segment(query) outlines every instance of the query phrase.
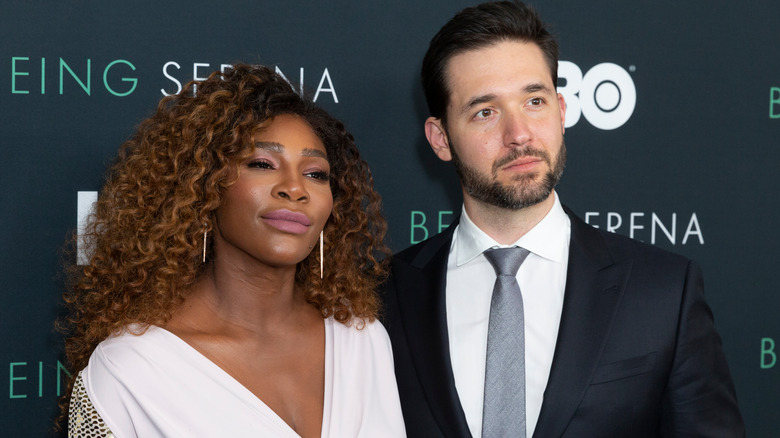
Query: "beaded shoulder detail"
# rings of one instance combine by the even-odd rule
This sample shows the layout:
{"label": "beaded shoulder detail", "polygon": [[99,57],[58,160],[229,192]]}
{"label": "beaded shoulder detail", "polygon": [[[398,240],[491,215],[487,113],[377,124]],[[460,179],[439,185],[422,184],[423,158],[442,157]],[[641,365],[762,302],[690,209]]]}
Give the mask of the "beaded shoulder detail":
{"label": "beaded shoulder detail", "polygon": [[115,438],[95,409],[86,392],[80,371],[75,382],[70,401],[68,416],[68,438]]}

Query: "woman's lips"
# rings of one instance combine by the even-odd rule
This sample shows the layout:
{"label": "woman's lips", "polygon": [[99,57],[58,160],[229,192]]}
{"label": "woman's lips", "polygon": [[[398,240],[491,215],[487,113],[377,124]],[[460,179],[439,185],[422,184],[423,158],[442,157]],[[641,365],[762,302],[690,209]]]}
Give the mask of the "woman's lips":
{"label": "woman's lips", "polygon": [[301,234],[306,232],[311,224],[311,222],[306,215],[283,209],[269,212],[261,216],[262,218],[268,225],[281,231],[296,234]]}

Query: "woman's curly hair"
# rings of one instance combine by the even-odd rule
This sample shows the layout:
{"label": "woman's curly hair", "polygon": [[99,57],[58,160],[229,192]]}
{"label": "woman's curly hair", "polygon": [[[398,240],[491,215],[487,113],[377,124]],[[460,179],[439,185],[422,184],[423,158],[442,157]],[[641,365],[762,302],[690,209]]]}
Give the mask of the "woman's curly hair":
{"label": "woman's curly hair", "polygon": [[353,317],[373,321],[380,305],[375,290],[386,274],[385,257],[390,253],[383,241],[387,225],[381,213],[381,199],[374,190],[371,174],[344,125],[294,91],[288,82],[269,68],[239,64],[226,73],[216,72],[203,82],[190,82],[179,94],[162,99],[154,115],[142,122],[133,136],[122,147],[107,177],[83,237],[90,254],[89,264],[80,268],[64,298],[70,314],[59,324],[66,334],[66,355],[72,370],[83,370],[97,344],[129,324],[158,325],[167,321],[211,260],[213,248],[209,245],[205,264],[203,260],[203,232],[215,229],[214,211],[220,206],[226,189],[237,180],[237,166],[254,152],[252,137],[264,122],[283,114],[297,115],[307,122],[325,146],[331,169],[330,184],[334,200],[333,211],[324,229],[325,260],[324,279],[320,279],[319,251],[314,251],[296,266],[296,284],[305,292],[306,300],[318,308],[322,316],[347,324]]}

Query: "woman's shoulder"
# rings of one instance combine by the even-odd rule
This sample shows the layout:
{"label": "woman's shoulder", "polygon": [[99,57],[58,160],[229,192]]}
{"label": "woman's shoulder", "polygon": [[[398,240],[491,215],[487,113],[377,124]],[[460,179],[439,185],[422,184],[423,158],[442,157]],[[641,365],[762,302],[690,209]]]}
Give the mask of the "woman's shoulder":
{"label": "woman's shoulder", "polygon": [[155,370],[162,366],[165,367],[182,354],[178,345],[181,341],[172,334],[156,326],[130,325],[101,342],[92,353],[87,366],[83,371],[84,382],[87,388],[96,388],[112,386],[116,384],[122,384],[129,380],[147,378],[151,375],[155,375]]}
{"label": "woman's shoulder", "polygon": [[337,407],[332,410],[330,420],[331,436],[389,436],[398,437],[405,436],[404,427],[393,364],[392,350],[386,330],[379,321],[353,320],[348,325],[332,320],[325,323],[333,327],[334,341],[329,344],[333,355],[330,361],[333,372],[328,374],[332,378],[333,398],[330,405]]}
{"label": "woman's shoulder", "polygon": [[326,324],[332,325],[335,331],[345,336],[360,338],[371,338],[384,339],[388,338],[387,331],[378,319],[370,320],[366,318],[353,317],[349,320],[344,322],[340,322],[331,317],[326,320]]}
{"label": "woman's shoulder", "polygon": [[341,323],[330,318],[326,320],[326,326],[331,326],[332,342],[336,350],[345,355],[357,355],[366,358],[373,358],[378,362],[392,361],[392,350],[389,337],[383,325],[377,320],[373,320],[354,318],[346,323]]}
{"label": "woman's shoulder", "polygon": [[152,350],[164,348],[161,344],[171,343],[167,338],[165,330],[152,325],[148,325],[132,324],[123,328],[119,331],[98,344],[89,361],[90,366],[97,361],[122,362],[143,359]]}
{"label": "woman's shoulder", "polygon": [[166,339],[164,330],[154,326],[129,325],[101,342],[91,355],[87,366],[80,372],[79,377],[82,381],[84,396],[109,428],[115,431],[132,430],[132,423],[127,409],[133,409],[134,400],[145,397],[148,389],[160,387],[156,370],[159,364],[168,362],[165,357],[161,357],[160,352],[165,350]]}

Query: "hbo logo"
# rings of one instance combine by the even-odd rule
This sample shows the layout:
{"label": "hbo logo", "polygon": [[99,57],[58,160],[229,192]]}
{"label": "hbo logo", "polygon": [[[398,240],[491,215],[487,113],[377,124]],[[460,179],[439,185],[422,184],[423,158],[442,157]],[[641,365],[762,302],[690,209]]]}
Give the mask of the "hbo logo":
{"label": "hbo logo", "polygon": [[558,76],[566,81],[565,85],[556,89],[562,94],[567,105],[565,127],[570,127],[576,124],[582,114],[596,128],[604,130],[611,130],[622,126],[632,115],[636,102],[636,90],[632,78],[624,69],[614,63],[602,63],[593,67],[583,76],[581,69],[574,63],[566,61],[560,61],[558,65]]}

